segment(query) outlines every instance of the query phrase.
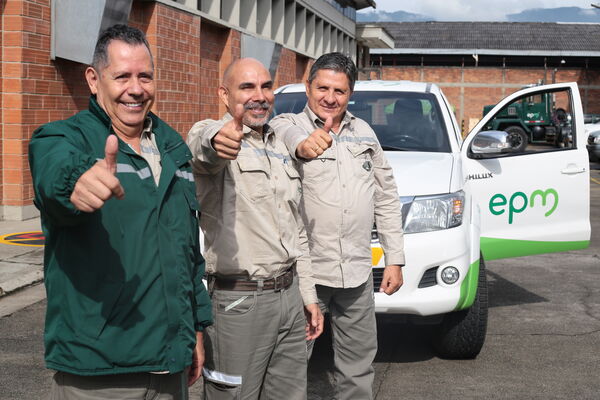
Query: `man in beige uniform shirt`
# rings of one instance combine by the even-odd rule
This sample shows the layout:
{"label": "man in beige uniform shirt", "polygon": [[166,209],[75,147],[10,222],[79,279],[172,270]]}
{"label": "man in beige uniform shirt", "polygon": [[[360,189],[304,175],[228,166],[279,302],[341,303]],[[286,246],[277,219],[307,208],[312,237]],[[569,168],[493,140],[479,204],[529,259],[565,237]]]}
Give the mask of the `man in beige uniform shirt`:
{"label": "man in beige uniform shirt", "polygon": [[197,185],[197,196],[202,208],[201,223],[205,239],[205,254],[209,289],[213,302],[214,325],[206,330],[206,361],[204,371],[206,399],[306,399],[307,359],[306,341],[316,338],[323,330],[323,317],[319,308],[311,270],[306,233],[298,210],[301,194],[300,177],[284,144],[278,140],[267,123],[273,104],[273,85],[269,72],[255,59],[240,59],[226,69],[218,94],[229,112],[219,121],[207,120],[196,123],[189,132],[188,142],[194,156],[193,167]]}
{"label": "man in beige uniform shirt", "polygon": [[377,349],[376,322],[374,308],[373,284],[371,275],[372,263],[370,243],[372,226],[375,221],[384,252],[386,264],[380,291],[390,295],[397,291],[402,283],[402,268],[404,259],[401,205],[393,175],[375,134],[366,122],[353,116],[347,109],[357,71],[353,61],[339,53],[330,53],[322,56],[312,65],[306,85],[308,102],[303,112],[298,114],[281,114],[270,123],[283,138],[290,152],[301,160],[299,167],[303,188],[302,215],[307,228],[314,276],[321,309],[330,311],[334,351],[336,400],[372,399],[373,370],[372,365]]}

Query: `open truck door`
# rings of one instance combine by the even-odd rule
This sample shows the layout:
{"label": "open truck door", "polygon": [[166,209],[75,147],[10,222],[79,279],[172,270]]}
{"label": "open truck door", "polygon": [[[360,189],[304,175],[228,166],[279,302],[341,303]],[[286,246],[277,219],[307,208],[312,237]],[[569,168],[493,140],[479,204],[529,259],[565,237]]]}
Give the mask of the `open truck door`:
{"label": "open truck door", "polygon": [[[461,151],[465,189],[471,192],[480,217],[481,252],[486,260],[579,249],[588,247],[591,233],[589,216],[590,198],[589,165],[582,107],[577,83],[563,83],[533,87],[521,90],[509,96],[499,103],[477,124],[464,141]],[[556,102],[566,113],[566,122],[561,133],[565,137],[564,146],[556,147],[550,144],[529,144],[523,149],[518,138],[508,132],[491,130],[495,117],[511,104],[527,96],[548,94],[552,94]]]}

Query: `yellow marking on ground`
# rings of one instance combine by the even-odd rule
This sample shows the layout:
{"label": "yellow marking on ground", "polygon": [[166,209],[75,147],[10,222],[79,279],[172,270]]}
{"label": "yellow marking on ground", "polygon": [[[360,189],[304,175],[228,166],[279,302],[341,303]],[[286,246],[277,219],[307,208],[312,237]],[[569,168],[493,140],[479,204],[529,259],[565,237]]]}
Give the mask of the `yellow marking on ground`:
{"label": "yellow marking on ground", "polygon": [[24,232],[12,233],[0,236],[0,243],[10,245],[24,246],[37,247],[44,247],[44,237],[42,232],[38,231],[31,231],[29,232]]}
{"label": "yellow marking on ground", "polygon": [[595,183],[600,185],[600,180],[594,178],[590,178],[592,182],[593,181]]}
{"label": "yellow marking on ground", "polygon": [[378,265],[381,258],[383,254],[383,249],[380,247],[373,247],[372,250],[372,265],[374,266]]}

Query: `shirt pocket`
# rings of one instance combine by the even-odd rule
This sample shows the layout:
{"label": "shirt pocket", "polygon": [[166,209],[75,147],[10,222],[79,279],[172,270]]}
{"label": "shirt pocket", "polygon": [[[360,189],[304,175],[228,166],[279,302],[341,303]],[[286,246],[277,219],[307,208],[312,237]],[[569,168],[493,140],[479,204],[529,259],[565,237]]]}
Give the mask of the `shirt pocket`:
{"label": "shirt pocket", "polygon": [[375,149],[375,143],[362,142],[360,143],[348,143],[347,148],[350,153],[350,167],[354,176],[361,179],[370,179],[374,174],[373,154]]}
{"label": "shirt pocket", "polygon": [[304,184],[310,185],[311,183],[324,181],[332,183],[336,177],[337,173],[336,163],[337,159],[334,148],[330,147],[322,154],[316,158],[309,160],[302,160],[300,165],[301,171],[301,178]]}
{"label": "shirt pocket", "polygon": [[287,195],[286,200],[291,200],[294,204],[299,205],[302,192],[302,184],[299,173],[293,165],[287,163],[283,165],[288,179],[289,185],[289,189]]}
{"label": "shirt pocket", "polygon": [[270,196],[273,192],[271,189],[269,178],[269,170],[265,160],[259,158],[246,156],[238,156],[236,162],[238,169],[234,172],[239,176],[234,179],[233,184],[239,194],[250,201],[255,202],[262,200]]}

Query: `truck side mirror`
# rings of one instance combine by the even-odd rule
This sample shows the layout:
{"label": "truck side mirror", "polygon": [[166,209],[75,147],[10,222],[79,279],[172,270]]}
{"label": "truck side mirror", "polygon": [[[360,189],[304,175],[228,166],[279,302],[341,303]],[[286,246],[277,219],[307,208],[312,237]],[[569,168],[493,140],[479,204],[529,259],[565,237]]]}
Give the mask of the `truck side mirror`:
{"label": "truck side mirror", "polygon": [[489,131],[482,131],[477,134],[471,143],[469,150],[471,157],[479,159],[486,158],[498,157],[499,155],[513,153],[519,151],[512,134],[504,131],[491,130]]}

